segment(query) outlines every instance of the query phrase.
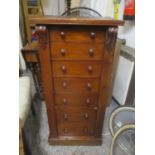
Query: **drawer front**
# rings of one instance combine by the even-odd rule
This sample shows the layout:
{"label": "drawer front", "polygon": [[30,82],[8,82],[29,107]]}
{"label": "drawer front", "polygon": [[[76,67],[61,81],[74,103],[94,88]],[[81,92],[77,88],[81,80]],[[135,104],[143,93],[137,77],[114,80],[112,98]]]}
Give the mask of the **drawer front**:
{"label": "drawer front", "polygon": [[99,29],[98,27],[98,29],[92,28],[86,27],[88,28],[82,28],[76,27],[66,28],[60,27],[62,28],[59,28],[51,30],[50,35],[50,40],[53,41],[74,42],[102,42],[103,44],[104,40],[104,33],[103,29]]}
{"label": "drawer front", "polygon": [[58,124],[58,135],[61,136],[93,136],[94,134],[94,123],[64,123],[66,124],[62,123],[64,124]]}
{"label": "drawer front", "polygon": [[86,123],[90,122],[94,122],[96,117],[95,118],[96,114],[96,111],[98,111],[92,108],[63,108],[59,107],[61,108],[56,108],[57,118],[58,123],[75,123],[73,122],[79,123],[83,122]]}
{"label": "drawer front", "polygon": [[55,60],[71,60],[99,60],[103,59],[104,49],[104,44],[102,43],[95,44],[85,43],[68,43],[59,42],[51,44],[51,51],[52,59]]}
{"label": "drawer front", "polygon": [[101,71],[101,62],[74,62],[58,61],[53,61],[53,69],[54,77],[100,77]]}
{"label": "drawer front", "polygon": [[88,93],[74,94],[70,94],[65,93],[61,94],[55,94],[55,102],[56,106],[64,108],[73,107],[90,107],[97,106],[97,100],[98,94],[96,93]]}
{"label": "drawer front", "polygon": [[97,93],[99,88],[99,78],[90,78],[92,79],[88,78],[54,78],[54,88],[56,93],[76,93],[89,92],[93,92]]}

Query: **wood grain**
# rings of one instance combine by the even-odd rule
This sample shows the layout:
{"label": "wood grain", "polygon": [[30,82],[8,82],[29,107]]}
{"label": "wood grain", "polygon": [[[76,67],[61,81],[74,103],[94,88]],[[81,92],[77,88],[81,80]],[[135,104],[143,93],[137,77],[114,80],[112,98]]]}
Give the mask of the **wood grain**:
{"label": "wood grain", "polygon": [[[52,72],[50,58],[49,60],[50,55],[50,51],[49,44],[46,44],[49,38],[48,39],[49,34],[48,29],[47,30],[45,26],[45,29],[41,30],[38,30],[37,32],[39,36],[39,49],[40,47],[39,56],[41,69],[41,73],[44,89],[44,95],[46,103],[48,117],[48,121],[50,130],[49,129],[50,133],[49,137],[57,137],[58,133],[57,132],[57,126],[55,110],[54,105],[54,98],[53,93],[54,91],[52,79]],[[54,124],[56,125],[53,125]]]}
{"label": "wood grain", "polygon": [[[47,104],[47,108],[50,130],[49,143],[54,145],[57,144],[65,145],[80,144],[84,145],[93,144],[97,145],[102,143],[102,130],[105,110],[109,100],[110,93],[113,58],[118,25],[123,25],[124,21],[119,21],[100,18],[88,18],[48,17],[41,17],[33,18],[33,16],[30,20],[32,24],[37,24],[38,26],[40,44],[40,58],[42,77],[45,89],[45,99]],[[48,29],[48,35],[43,35],[45,30],[44,25],[46,25]],[[88,52],[89,48],[93,49],[93,56]],[[86,102],[90,103],[89,107]]]}
{"label": "wood grain", "polygon": [[63,108],[68,107],[92,107],[97,106],[97,102],[98,94],[96,93],[80,93],[80,92],[75,94],[71,93],[55,93],[55,105],[58,106],[59,106]]}
{"label": "wood grain", "polygon": [[[72,43],[56,42],[52,44],[51,45],[51,55],[53,60],[92,60],[90,61],[97,60],[102,60],[103,58],[104,53],[103,48],[104,50],[104,44],[102,43],[93,44],[89,43],[78,43],[76,42]],[[62,52],[64,49],[64,55]]]}
{"label": "wood grain", "polygon": [[65,108],[57,107],[56,110],[58,123],[73,123],[82,122],[80,123],[84,122],[82,123],[94,122],[95,120],[96,112],[97,111],[92,108],[85,108],[81,107],[83,108],[79,107],[77,108],[71,107],[73,108],[68,107],[70,108]]}
{"label": "wood grain", "polygon": [[58,16],[60,17],[56,16],[33,16],[29,17],[30,24],[33,25],[39,24],[44,25],[44,24],[47,25],[81,25],[79,26],[83,25],[90,26],[88,25],[99,26],[114,26],[118,25],[122,26],[124,25],[124,21],[122,20],[115,20],[111,18],[106,18],[100,17],[96,18],[76,17],[68,17]]}
{"label": "wood grain", "polygon": [[63,61],[53,61],[53,69],[54,77],[90,77],[88,78],[95,77],[99,77],[101,73],[101,69],[102,63],[100,62],[85,61],[81,62],[77,61],[72,62],[74,61],[69,62]]}
{"label": "wood grain", "polygon": [[[102,69],[101,79],[100,83],[100,87],[98,101],[98,110],[96,120],[96,125],[95,129],[96,129],[95,133],[97,137],[100,137],[102,133],[102,129],[103,125],[104,115],[106,108],[108,104],[109,98],[111,98],[111,92],[110,94],[111,88],[112,78],[112,74],[113,60],[114,56],[115,46],[112,46],[114,47],[110,50],[106,50],[108,49],[105,47],[104,62]],[[111,39],[113,39],[112,37]],[[107,30],[108,32],[108,29]]]}
{"label": "wood grain", "polygon": [[60,93],[77,93],[81,92],[80,93],[86,92],[93,93],[91,92],[97,93],[99,89],[99,79],[97,78],[90,78],[92,79],[88,78],[89,79],[83,78],[54,78],[54,86],[55,92]]}
{"label": "wood grain", "polygon": [[[59,26],[52,28],[53,31],[51,31],[50,36],[50,41],[57,42],[78,42],[76,43],[80,42],[85,43],[83,42],[92,43],[103,43],[104,41],[104,32],[100,30],[102,29],[99,27],[95,29],[92,27],[81,27],[77,26],[71,27],[61,26],[57,27]],[[63,32],[63,36],[62,34]]]}
{"label": "wood grain", "polygon": [[69,123],[63,124],[65,123],[58,124],[58,132],[60,136],[92,136],[94,133],[94,123],[85,123],[79,122],[81,123]]}

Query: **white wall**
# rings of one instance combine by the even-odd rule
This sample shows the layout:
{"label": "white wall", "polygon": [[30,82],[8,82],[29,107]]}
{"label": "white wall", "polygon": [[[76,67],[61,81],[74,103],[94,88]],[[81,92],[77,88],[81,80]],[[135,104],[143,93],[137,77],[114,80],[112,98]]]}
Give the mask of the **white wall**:
{"label": "white wall", "polygon": [[65,5],[64,0],[42,0],[42,2],[45,16],[46,15],[61,15],[64,11],[65,8],[64,7]]}

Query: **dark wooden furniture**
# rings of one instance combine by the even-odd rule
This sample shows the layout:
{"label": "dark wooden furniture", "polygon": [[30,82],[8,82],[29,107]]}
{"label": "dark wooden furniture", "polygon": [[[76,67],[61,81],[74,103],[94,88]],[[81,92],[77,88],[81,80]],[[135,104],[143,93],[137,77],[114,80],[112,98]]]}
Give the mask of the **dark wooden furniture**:
{"label": "dark wooden furniture", "polygon": [[43,87],[41,77],[41,73],[39,59],[39,53],[38,42],[31,42],[33,43],[29,43],[21,49],[21,51],[25,60],[27,68],[32,72],[32,74],[34,82],[37,95],[41,99],[45,98],[43,96]]}
{"label": "dark wooden furniture", "polygon": [[111,81],[113,59],[116,39],[117,35],[118,25],[123,25],[124,21],[118,21],[109,19],[97,18],[86,18],[52,17],[43,17],[30,17],[30,23],[37,25],[36,28],[39,38],[39,57],[41,68],[41,74],[43,82],[45,99],[47,108],[49,128],[50,133],[49,136],[49,144],[61,144],[70,145],[74,144],[93,145],[101,144],[102,140],[102,129],[105,110],[108,103]]}

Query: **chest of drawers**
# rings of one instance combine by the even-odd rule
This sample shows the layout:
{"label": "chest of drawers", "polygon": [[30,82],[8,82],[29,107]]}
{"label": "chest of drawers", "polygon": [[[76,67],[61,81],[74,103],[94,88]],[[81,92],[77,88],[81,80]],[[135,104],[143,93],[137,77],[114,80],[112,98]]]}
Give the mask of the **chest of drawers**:
{"label": "chest of drawers", "polygon": [[71,18],[61,17],[57,18],[53,17],[38,17],[29,19],[32,23],[37,25],[36,30],[39,37],[39,47],[40,49],[39,54],[41,71],[48,117],[49,129],[49,143],[52,144],[88,144],[101,144],[102,140],[102,129],[105,110],[108,102],[111,79],[111,75],[114,51],[118,25],[122,25],[124,21],[118,21],[101,19],[81,18]]}

